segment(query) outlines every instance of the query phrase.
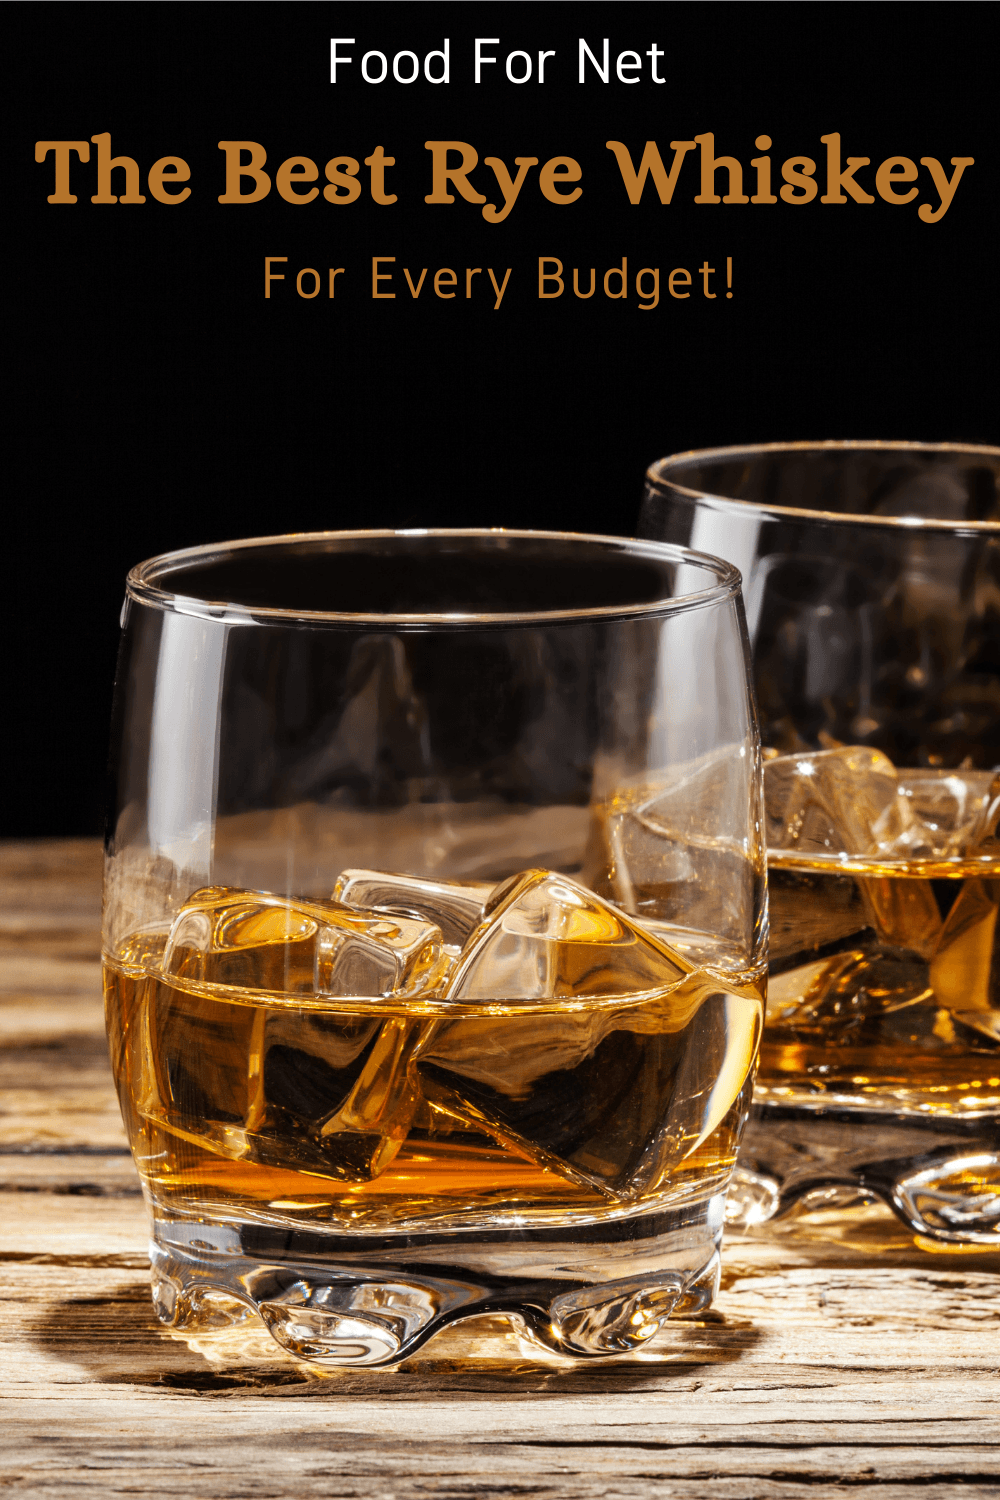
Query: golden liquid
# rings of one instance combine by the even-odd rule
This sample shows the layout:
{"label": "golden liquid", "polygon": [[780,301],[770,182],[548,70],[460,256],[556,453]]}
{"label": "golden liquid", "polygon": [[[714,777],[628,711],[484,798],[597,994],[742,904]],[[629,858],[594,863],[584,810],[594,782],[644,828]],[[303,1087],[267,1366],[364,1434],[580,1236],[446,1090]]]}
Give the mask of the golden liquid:
{"label": "golden liquid", "polygon": [[771,938],[768,1016],[762,1045],[757,1097],[792,1102],[828,1094],[918,1108],[925,1112],[967,1114],[1000,1109],[1000,860],[978,856],[962,860],[915,860],[892,863],[853,855],[848,862],[781,852],[769,856]]}
{"label": "golden liquid", "polygon": [[[623,994],[609,973],[606,909],[576,914],[573,941],[560,945],[556,971],[573,979],[558,998],[512,1001],[443,999],[428,966],[427,990],[384,1000],[296,993],[298,920],[286,918],[282,941],[242,941],[236,965],[220,971],[235,983],[164,970],[165,932],[135,934],[105,964],[106,1007],[113,1068],[133,1151],[151,1198],[162,1207],[271,1222],[370,1228],[445,1223],[565,1222],[568,1213],[587,1221],[675,1202],[729,1176],[746,1112],[763,1019],[763,978],[683,965],[659,990]],[[604,994],[586,998],[588,940]],[[225,893],[244,926],[250,892]],[[480,993],[486,981],[482,965],[474,977]]]}

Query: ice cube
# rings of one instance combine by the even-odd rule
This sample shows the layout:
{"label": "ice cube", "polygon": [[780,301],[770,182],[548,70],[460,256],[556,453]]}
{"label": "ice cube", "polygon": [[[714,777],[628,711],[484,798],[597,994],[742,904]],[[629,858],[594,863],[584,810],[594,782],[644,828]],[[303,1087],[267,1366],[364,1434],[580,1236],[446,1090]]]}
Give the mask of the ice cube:
{"label": "ice cube", "polygon": [[498,1001],[587,997],[632,996],[675,986],[685,978],[691,967],[659,939],[591,891],[567,877],[538,869],[522,872],[497,887],[487,903],[483,920],[469,938],[445,991],[450,1000]]}
{"label": "ice cube", "polygon": [[678,1064],[673,1078],[670,1101],[659,1128],[650,1132],[650,1144],[632,1172],[632,1186],[648,1187],[696,1149],[719,1126],[742,1094],[748,1107],[753,1068],[763,1027],[763,1006],[755,996],[722,991],[709,980],[703,983],[689,1023],[685,1028]]}
{"label": "ice cube", "polygon": [[[288,1001],[359,997],[395,999],[432,994],[441,986],[453,962],[442,944],[440,928],[421,919],[327,901],[288,901],[267,893],[213,887],[194,892],[174,921],[163,956],[163,980],[156,988],[153,1005],[162,1078],[146,1090],[144,1113],[219,1154],[271,1166],[310,1171],[353,1182],[369,1181],[388,1165],[405,1139],[418,1096],[410,1076],[411,1054],[424,1028],[420,1022],[297,1008]],[[241,990],[247,1003],[233,1004],[226,991]]]}
{"label": "ice cube", "polygon": [[[570,1182],[616,1200],[626,1183],[628,1166],[645,1140],[632,1115],[661,1105],[663,1092],[655,1076],[663,1048],[658,1040],[614,1029],[601,1040],[569,1016],[557,1016],[542,1043],[547,1059],[532,1061],[537,1018],[522,1015],[446,1024],[417,1062],[423,1096],[435,1111],[483,1134]],[[653,1088],[646,1075],[653,1069]],[[546,1071],[545,1061],[557,1063]]]}
{"label": "ice cube", "polygon": [[365,1182],[379,1175],[392,1161],[406,1137],[419,1096],[409,1071],[410,1055],[426,1026],[396,1017],[384,1021],[366,1016],[315,1016],[269,1013],[264,1037],[263,1080],[263,1112],[259,1120],[247,1120],[257,1130],[252,1152],[272,1165],[292,1166],[307,1159],[312,1168],[343,1181]]}
{"label": "ice cube", "polygon": [[[755,866],[747,850],[756,843],[746,747],[729,747],[647,776],[628,778],[592,807],[592,826],[582,872],[583,883],[633,916],[711,933],[746,948],[745,911],[748,887],[756,880],[763,884],[763,871]],[[706,831],[724,824],[731,832],[731,838],[710,839]]]}
{"label": "ice cube", "polygon": [[869,921],[880,943],[888,947],[909,950],[926,960],[934,954],[942,934],[942,920],[932,886],[928,880],[886,876],[861,877],[857,881],[869,915]]}
{"label": "ice cube", "polygon": [[395,1157],[408,1134],[421,1095],[410,1070],[414,1054],[434,1025],[395,1018],[384,1023],[360,1075],[344,1102],[318,1124],[318,1136],[327,1150],[335,1150],[339,1160],[350,1163],[356,1177],[369,1180],[379,1175]]}
{"label": "ice cube", "polygon": [[[630,1199],[637,1165],[660,1124],[684,1048],[680,1039],[704,997],[691,964],[664,941],[567,876],[530,869],[497,887],[487,904],[483,921],[469,938],[447,991],[448,1000],[489,1006],[486,1015],[442,1019],[413,1054],[425,1100],[437,1113],[483,1133],[570,1181],[621,1202]],[[505,1001],[575,1002],[587,997],[605,1002],[588,1008],[503,1009]]]}
{"label": "ice cube", "polygon": [[270,1113],[281,1111],[310,1132],[343,1105],[357,1081],[383,1023],[368,1016],[333,1017],[271,1011],[267,1016],[263,1045],[262,1083],[264,1100]]}
{"label": "ice cube", "polygon": [[446,1065],[451,1074],[487,1087],[512,1099],[526,1099],[541,1077],[572,1070],[594,1053],[615,1023],[614,1012],[585,1011],[534,1014],[512,1014],[440,1021],[418,1060],[421,1068],[434,1064]]}
{"label": "ice cube", "polygon": [[333,891],[333,899],[338,902],[402,914],[436,924],[440,929],[446,943],[460,946],[481,920],[484,906],[494,887],[492,882],[461,882],[421,878],[373,870],[347,869],[340,874]]}
{"label": "ice cube", "polygon": [[828,751],[780,756],[766,761],[764,771],[768,848],[823,854],[875,855],[887,859],[946,858],[970,854],[994,839],[1000,806],[1000,776],[990,771],[897,770],[880,751],[848,746]]}
{"label": "ice cube", "polygon": [[998,980],[993,968],[993,955],[1000,898],[1000,883],[993,879],[967,878],[962,882],[957,898],[951,906],[941,932],[931,966],[931,981],[938,1004],[957,1012],[988,1012],[1000,1002],[997,990]]}
{"label": "ice cube", "polygon": [[344,1118],[341,1134],[323,1133],[324,1126],[363,1092],[364,1081],[379,1070],[378,1059],[394,1049],[396,1022],[368,1016],[306,1014],[294,1008],[234,1003],[217,994],[190,993],[160,979],[145,987],[141,1025],[150,1035],[143,1049],[143,1073],[134,1092],[141,1115],[217,1156],[290,1170],[304,1170],[340,1180],[366,1181],[392,1157],[405,1130],[407,1102],[400,1088],[363,1122],[356,1111]]}
{"label": "ice cube", "polygon": [[920,769],[899,772],[898,799],[908,807],[910,817],[902,819],[906,825],[893,842],[881,841],[880,852],[908,858],[945,858],[967,855],[979,850],[985,841],[995,842],[995,830],[1000,809],[1000,777],[991,771],[947,771]]}
{"label": "ice cube", "polygon": [[780,756],[764,763],[765,808],[768,849],[790,849],[805,854],[864,854],[876,851],[880,838],[890,841],[902,832],[895,766],[882,752],[862,747],[842,747],[828,751]]}
{"label": "ice cube", "polygon": [[694,873],[689,850],[656,819],[658,795],[645,787],[637,798],[620,793],[595,810],[595,824],[588,850],[586,872],[589,883],[630,914],[661,915],[661,908]]}
{"label": "ice cube", "polygon": [[443,1021],[415,1057],[423,1094],[433,1109],[487,1135],[568,1181],[620,1202],[628,1202],[688,1154],[721,1122],[745,1083],[755,1055],[762,1022],[760,998],[721,993],[718,984],[697,973],[650,1004],[574,1012],[520,1013]]}
{"label": "ice cube", "polygon": [[163,974],[207,984],[293,995],[338,995],[348,997],[373,997],[431,992],[441,984],[449,966],[443,958],[441,931],[436,925],[412,917],[362,910],[334,901],[289,901],[273,894],[207,886],[190,896],[172,925],[163,958]]}

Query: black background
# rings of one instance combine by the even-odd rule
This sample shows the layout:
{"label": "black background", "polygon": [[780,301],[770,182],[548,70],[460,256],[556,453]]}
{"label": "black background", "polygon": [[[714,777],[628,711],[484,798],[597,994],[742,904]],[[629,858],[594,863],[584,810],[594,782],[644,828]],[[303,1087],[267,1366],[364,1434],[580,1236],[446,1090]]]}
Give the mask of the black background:
{"label": "black background", "polygon": [[[469,524],[632,532],[646,464],[679,448],[746,441],[837,437],[996,441],[998,176],[988,6],[959,4],[315,4],[9,5],[6,151],[8,365],[14,372],[8,459],[5,835],[97,832],[118,616],[127,567],[158,551],[244,535],[322,528]],[[839,130],[847,154],[872,158],[858,178],[872,192],[876,165],[890,155],[975,158],[942,222],[923,225],[913,205],[694,205],[698,169],[692,152],[669,207],[651,191],[631,207],[606,140],[624,140],[637,162],[643,146],[715,131],[717,151],[749,163],[758,133],[772,136],[775,191],[787,156],[812,156],[824,192],[826,132]],[[378,207],[364,190],[357,204],[291,206],[276,195],[254,206],[223,206],[223,138],[264,144],[270,172],[289,155],[366,157],[378,143],[397,160],[387,179],[399,202]],[[475,205],[429,206],[430,139],[464,139],[484,157],[572,155],[583,166],[582,200],[566,207],[544,201],[532,176],[505,223],[489,225]],[[185,205],[95,206],[96,161],[71,169],[76,206],[49,206],[54,166],[33,162],[36,139],[86,139],[102,131],[145,172],[163,154],[190,162],[192,195]],[[605,34],[612,52],[662,46],[664,85],[618,83],[576,82],[577,37],[599,54]],[[450,37],[452,82],[367,85],[359,78],[361,52],[438,49]],[[494,51],[556,49],[544,84],[511,85],[500,62],[472,84],[473,36],[500,37]],[[662,270],[658,308],[604,298],[599,278],[622,258]],[[539,302],[535,270],[540,254],[598,273],[597,296]],[[429,274],[418,302],[397,273],[394,302],[370,299],[373,254]],[[718,298],[666,296],[666,272],[710,263]],[[334,298],[299,299],[292,278],[301,267],[345,266]],[[485,270],[464,299],[465,266],[513,268],[501,310],[494,311]],[[355,37],[354,65],[329,84],[329,37]],[[289,278],[263,299],[263,256],[287,254]],[[445,302],[430,287],[438,266],[458,271],[460,296]],[[733,298],[724,299],[726,256],[734,258]]]}

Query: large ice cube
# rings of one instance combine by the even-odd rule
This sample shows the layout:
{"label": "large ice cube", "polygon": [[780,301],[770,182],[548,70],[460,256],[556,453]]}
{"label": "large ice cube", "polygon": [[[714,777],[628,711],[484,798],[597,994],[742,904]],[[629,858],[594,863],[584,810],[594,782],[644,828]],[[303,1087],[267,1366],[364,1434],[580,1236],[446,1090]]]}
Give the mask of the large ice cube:
{"label": "large ice cube", "polygon": [[388,1162],[404,1136],[413,1107],[402,1091],[383,1088],[380,1104],[373,1101],[387,1070],[383,1060],[396,1052],[397,1021],[364,1015],[304,1014],[294,1008],[236,1003],[204,993],[192,993],[160,979],[145,986],[141,1026],[150,1034],[142,1050],[142,1075],[134,1092],[141,1115],[215,1155],[272,1167],[311,1172],[341,1180],[366,1181]]}
{"label": "large ice cube", "polygon": [[336,995],[348,997],[400,996],[431,991],[440,984],[448,964],[442,964],[442,935],[437,925],[413,917],[362,910],[334,901],[289,901],[273,894],[207,886],[191,895],[173,922],[163,958],[163,971],[168,977],[289,995]]}
{"label": "large ice cube", "polygon": [[[360,1182],[382,1172],[405,1138],[417,1097],[409,1073],[410,1055],[421,1033],[421,1023],[328,1009],[299,1009],[288,1001],[362,997],[395,999],[434,991],[450,967],[437,926],[419,919],[322,901],[288,901],[266,893],[211,887],[194,892],[174,921],[163,956],[163,979],[149,990],[145,1024],[156,1033],[148,1050],[157,1067],[142,1088],[142,1112],[189,1140],[232,1158]],[[239,1004],[226,997],[233,989],[242,992]]]}
{"label": "large ice cube", "polygon": [[691,967],[663,943],[617,909],[571,879],[545,870],[528,870],[497,886],[486,906],[483,920],[470,937],[445,991],[450,1000],[491,1001],[623,996],[664,989],[681,983]]}
{"label": "large ice cube", "polygon": [[[649,1134],[649,1145],[631,1170],[630,1184],[647,1189],[698,1148],[716,1129],[742,1095],[749,1107],[750,1082],[763,1026],[763,1006],[756,996],[723,991],[707,977],[699,985],[696,1003],[682,1035],[682,1045],[675,1048],[678,1061],[672,1079],[669,1106]],[[737,1129],[733,1131],[730,1144],[735,1154]]]}
{"label": "large ice cube", "polygon": [[843,747],[828,751],[783,756],[764,762],[765,807],[768,849],[792,849],[805,855],[860,854],[872,852],[878,847],[879,833],[890,838],[900,833],[896,769],[883,753],[862,747]]}
{"label": "large ice cube", "polygon": [[[531,869],[498,886],[487,903],[483,922],[469,939],[447,991],[448,1000],[484,1004],[485,1015],[442,1019],[413,1053],[425,1100],[435,1116],[481,1132],[572,1182],[625,1202],[665,1155],[692,1148],[713,1105],[706,1104],[723,1068],[713,1062],[696,1086],[676,1082],[710,987],[668,943],[568,877]],[[651,1159],[648,1147],[670,1115],[678,1137]],[[536,1011],[503,1009],[504,1002],[550,1001]],[[741,1087],[757,1041],[755,1032],[736,1088]],[[602,1003],[577,1010],[574,1003],[589,998]],[[751,1005],[759,1031],[759,1004]]]}
{"label": "large ice cube", "polygon": [[595,810],[595,825],[588,850],[587,874],[591,882],[625,911],[636,915],[647,912],[659,916],[664,900],[668,902],[694,874],[690,851],[658,814],[662,791],[643,788],[633,795],[619,794]]}
{"label": "large ice cube", "polygon": [[744,1086],[755,1055],[762,1022],[760,998],[724,993],[715,982],[695,973],[650,1004],[575,1012],[519,1013],[441,1022],[415,1057],[424,1097],[435,1113],[483,1133],[570,1181],[624,1203],[655,1183],[717,1127]]}
{"label": "large ice cube", "polygon": [[477,1021],[461,1021],[443,1026],[417,1062],[423,1095],[436,1113],[482,1133],[569,1181],[616,1199],[627,1189],[628,1170],[648,1138],[639,1117],[661,1109],[676,1059],[665,1040],[614,1028],[601,1038],[599,1027],[588,1033],[587,1017],[555,1016],[542,1041],[543,1059],[532,1061],[536,1017],[506,1015]]}
{"label": "large ice cube", "polygon": [[491,882],[465,882],[430,879],[363,869],[346,869],[340,874],[333,891],[333,899],[338,902],[402,914],[435,924],[439,927],[446,943],[460,946],[481,920],[484,906],[494,887]]}
{"label": "large ice cube", "polygon": [[[356,1181],[370,1180],[387,1166],[405,1138],[417,1099],[409,1072],[410,1056],[422,1025],[394,1018],[297,1008],[287,1001],[360,997],[400,999],[439,990],[451,966],[438,926],[413,916],[349,907],[336,901],[288,901],[272,894],[209,886],[192,894],[174,921],[163,956],[163,979],[148,998],[148,1023],[158,1034],[150,1054],[159,1060],[159,1074],[145,1087],[143,1112],[189,1139],[228,1157]],[[225,997],[231,989],[243,991],[239,1005]]]}
{"label": "large ice cube", "polygon": [[[647,924],[662,922],[711,935],[739,949],[746,961],[747,910],[757,908],[765,877],[757,847],[758,812],[753,802],[747,746],[729,747],[653,774],[622,779],[610,794],[595,801],[591,810],[592,824],[580,879],[596,893]],[[729,830],[727,837],[713,834],[721,825]]]}
{"label": "large ice cube", "polygon": [[405,1139],[419,1098],[408,1071],[410,1056],[423,1027],[396,1017],[384,1021],[370,1016],[317,1016],[269,1012],[263,1040],[259,1112],[245,1121],[254,1131],[250,1155],[271,1165],[305,1165],[338,1179],[359,1182],[371,1180],[389,1165]]}

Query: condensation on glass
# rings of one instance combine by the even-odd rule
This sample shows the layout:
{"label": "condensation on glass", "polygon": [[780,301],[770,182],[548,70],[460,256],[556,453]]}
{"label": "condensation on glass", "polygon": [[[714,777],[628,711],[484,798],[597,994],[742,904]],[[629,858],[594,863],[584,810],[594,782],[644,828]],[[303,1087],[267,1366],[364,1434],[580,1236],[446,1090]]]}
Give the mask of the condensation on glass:
{"label": "condensation on glass", "polygon": [[867,1194],[885,1200],[926,1243],[1000,1245],[1000,842],[1000,449],[946,444],[809,443],[681,453],[650,468],[641,524],[642,534],[713,551],[742,570],[764,749],[771,923],[769,1006],[754,1113],[741,1164],[740,1191],[744,1218],[848,1204]]}
{"label": "condensation on glass", "polygon": [[766,926],[759,749],[738,574],[723,563],[657,544],[540,533],[368,532],[276,538],[174,554],[137,567],[129,577],[115,705],[104,933],[109,1043],[124,1116],[152,1215],[154,1303],[166,1323],[198,1330],[256,1314],[293,1354],[332,1364],[383,1364],[402,1358],[448,1321],[482,1312],[507,1314],[525,1339],[565,1357],[603,1356],[649,1344],[671,1313],[707,1306],[715,1289],[725,1196],[747,1114],[762,1029]]}

